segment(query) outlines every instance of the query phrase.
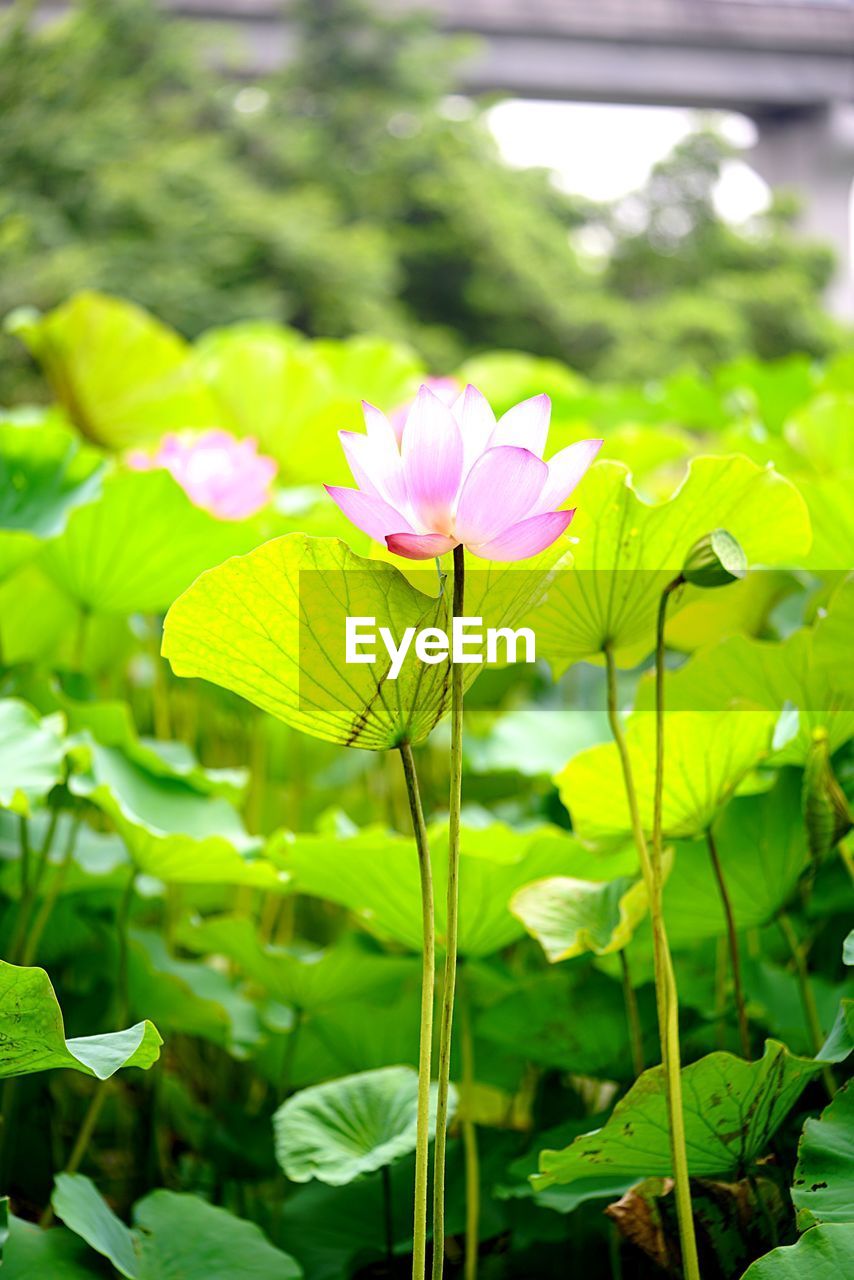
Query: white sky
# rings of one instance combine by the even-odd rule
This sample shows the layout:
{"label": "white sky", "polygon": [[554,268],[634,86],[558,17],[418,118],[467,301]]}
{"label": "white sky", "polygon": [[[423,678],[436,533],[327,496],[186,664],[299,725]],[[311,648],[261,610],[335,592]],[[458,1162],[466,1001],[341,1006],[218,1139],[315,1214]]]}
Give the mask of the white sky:
{"label": "white sky", "polygon": [[[540,166],[552,169],[560,187],[596,200],[612,200],[641,187],[656,162],[665,157],[681,139],[698,127],[703,118],[688,110],[674,108],[515,100],[501,101],[488,112],[489,124],[508,163],[521,167]],[[769,188],[743,160],[727,161],[716,196],[720,215],[738,223],[765,207]],[[735,115],[717,115],[714,123],[734,143],[747,151],[755,139],[754,126],[746,118]]]}

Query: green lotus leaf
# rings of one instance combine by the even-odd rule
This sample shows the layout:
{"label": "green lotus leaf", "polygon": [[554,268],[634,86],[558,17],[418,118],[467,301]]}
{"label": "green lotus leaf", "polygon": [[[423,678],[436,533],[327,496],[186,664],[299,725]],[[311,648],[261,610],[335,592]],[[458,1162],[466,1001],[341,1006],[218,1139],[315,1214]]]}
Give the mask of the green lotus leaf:
{"label": "green lotus leaf", "polygon": [[374,954],[347,942],[325,949],[306,945],[285,947],[262,944],[253,922],[245,917],[221,916],[186,923],[179,929],[178,936],[182,946],[197,953],[224,956],[274,998],[301,1011],[315,1011],[332,1005],[393,994],[403,984],[415,978],[420,968],[413,959]]}
{"label": "green lotus leaf", "polygon": [[854,1223],[818,1225],[808,1231],[793,1245],[779,1247],[753,1262],[744,1274],[741,1280],[837,1280],[850,1274],[854,1265]]}
{"label": "green lotus leaf", "polygon": [[842,998],[836,1019],[829,1035],[817,1056],[819,1061],[833,1063],[845,1061],[854,1050],[854,999]]}
{"label": "green lotus leaf", "polygon": [[[694,1177],[742,1174],[759,1157],[811,1078],[822,1068],[814,1060],[792,1056],[783,1044],[768,1040],[762,1060],[747,1062],[723,1051],[711,1054],[682,1069],[684,1113],[689,1172]],[[532,1181],[537,1190],[557,1184],[625,1174],[638,1179],[672,1176],[663,1067],[657,1066],[644,1072],[617,1105],[603,1128],[578,1138],[563,1151],[542,1151],[539,1172]]]}
{"label": "green lotus leaf", "polygon": [[642,882],[626,877],[618,877],[604,884],[565,877],[555,877],[535,882],[519,890],[510,901],[510,909],[522,922],[527,930],[541,945],[549,962],[554,963],[581,955],[588,951],[601,955],[620,950],[628,943],[638,922],[645,916],[648,904],[646,891]]}
{"label": "green lotus leaf", "polygon": [[[298,1183],[315,1179],[336,1186],[345,1185],[361,1175],[385,1168],[416,1149],[417,1074],[412,1068],[392,1066],[335,1080],[300,1091],[283,1103],[274,1116],[276,1158],[289,1179]],[[435,1101],[433,1097],[431,1124],[435,1129]]]}
{"label": "green lotus leaf", "polygon": [[61,1009],[47,974],[43,969],[20,967],[0,961],[0,1077],[18,1076],[59,1067],[67,1067],[104,1080],[123,1067],[137,1066],[147,1070],[158,1058],[162,1041],[154,1025],[146,1020],[124,1031],[66,1040]]}
{"label": "green lotus leaf", "polygon": [[[518,980],[509,994],[489,1006],[476,1020],[477,1035],[505,1052],[542,1066],[582,1075],[598,1076],[613,1080],[627,1080],[633,1076],[632,1059],[624,999],[620,983],[588,967],[570,965]],[[637,992],[647,1054],[655,1053],[656,1036],[654,1005],[651,987]]]}
{"label": "green lotus leaf", "polygon": [[816,624],[813,630],[813,651],[814,661],[821,674],[846,700],[854,698],[854,678],[852,674],[850,658],[851,637],[854,632],[854,575],[849,575],[838,585],[830,599],[825,613]]}
{"label": "green lotus leaf", "polygon": [[0,699],[0,808],[7,808],[23,816],[29,815],[33,804],[43,799],[63,776],[63,763],[66,752],[63,717],[56,715],[41,718],[28,704],[16,699]]}
{"label": "green lotus leaf", "polygon": [[846,937],[843,944],[843,963],[847,966],[854,966],[854,929]]}
{"label": "green lotus leaf", "polygon": [[[628,847],[605,859],[595,857],[565,833],[546,827],[524,832],[496,823],[483,828],[465,828],[461,831],[459,953],[471,957],[492,955],[525,934],[523,925],[509,910],[512,893],[526,884],[552,875],[607,879],[636,870],[636,855]],[[413,841],[381,832],[364,832],[349,838],[280,835],[273,841],[268,855],[293,876],[294,887],[300,892],[348,906],[371,932],[419,952],[421,948],[422,929],[418,864]],[[437,941],[442,947],[446,930],[447,827],[439,823],[428,832],[434,881]]]}
{"label": "green lotus leaf", "polygon": [[797,1212],[799,1228],[803,1230],[818,1223],[854,1222],[854,1145],[851,1140],[854,1129],[854,1089],[849,1085],[839,1091],[819,1117],[806,1119],[798,1150],[798,1159],[791,1194]]}
{"label": "green lotus leaf", "polygon": [[787,442],[804,457],[812,469],[819,473],[832,474],[854,471],[854,439],[852,439],[851,424],[854,417],[854,394],[833,394],[825,393],[816,397],[788,419],[784,432]]}
{"label": "green lotus leaf", "polygon": [[[571,530],[576,540],[573,571],[560,574],[529,619],[538,637],[538,649],[559,674],[575,661],[596,657],[610,644],[620,665],[635,665],[653,648],[656,616],[662,588],[680,572],[689,548],[712,528],[725,528],[741,543],[750,564],[797,563],[810,547],[810,527],[806,506],[794,486],[770,468],[762,468],[742,456],[697,458],[690,466],[684,481],[670,501],[651,507],[636,496],[627,469],[616,463],[604,462],[594,465],[579,487],[577,513]],[[697,599],[698,589],[686,589],[671,603],[671,613]]]}
{"label": "green lotus leaf", "polygon": [[217,1275],[240,1276],[242,1280],[301,1280],[303,1270],[292,1256],[273,1246],[255,1223],[240,1218],[193,1195],[157,1189],[135,1205],[133,1213],[140,1257],[140,1280],[208,1280]]}
{"label": "green lotus leaf", "polygon": [[35,1224],[11,1215],[8,1241],[4,1251],[2,1265],[4,1280],[93,1280],[92,1256],[84,1243],[73,1233],[61,1228],[44,1230]]}
{"label": "green lotus leaf", "polygon": [[86,611],[105,614],[160,613],[205,569],[238,552],[244,552],[258,540],[252,523],[221,520],[194,506],[169,472],[158,470],[148,472],[118,471],[106,480],[99,500],[73,512],[63,533],[44,548],[38,562],[58,585]]}
{"label": "green lotus leaf", "polygon": [[[733,798],[713,824],[715,843],[737,927],[741,930],[760,927],[770,921],[791,898],[809,861],[801,810],[800,775],[789,769],[780,776],[772,789],[766,793]],[[663,897],[668,933],[672,945],[689,945],[700,938],[721,936],[726,931],[726,921],[711,861],[704,848],[676,843],[672,868],[664,886]]]}
{"label": "green lotus leaf", "polygon": [[131,1012],[145,1010],[167,1036],[172,1032],[195,1036],[226,1048],[236,1057],[244,1057],[262,1038],[257,1012],[251,1002],[239,992],[226,974],[204,963],[174,957],[157,931],[136,928],[131,932],[128,962],[128,983]]}
{"label": "green lotus leaf", "polygon": [[[719,811],[746,776],[770,755],[777,712],[743,711],[668,711],[665,726],[665,767],[662,814],[664,835],[668,838],[692,838],[705,832]],[[581,840],[595,842],[624,840],[632,828],[619,757],[615,743],[607,743],[581,752],[555,777],[562,801],[571,814],[574,830]],[[645,830],[651,831],[655,774],[655,716],[641,711],[628,720],[626,732],[641,817]]]}
{"label": "green lotus leaf", "polygon": [[28,560],[0,582],[0,656],[5,664],[12,666],[23,663],[45,661],[55,668],[62,666],[72,653],[74,639],[79,633],[79,610],[72,599],[51,579],[37,563]]}
{"label": "green lotus leaf", "polygon": [[[771,361],[760,361],[752,356],[742,356],[720,367],[715,373],[715,382],[730,402],[734,401],[748,411],[747,419],[752,428],[756,419],[776,435],[793,412],[814,394],[817,378],[814,362],[806,355],[795,354]],[[725,416],[720,425],[726,422]]]}
{"label": "green lotus leaf", "polygon": [[237,811],[223,796],[202,794],[183,778],[151,772],[116,748],[108,748],[92,741],[88,746],[89,768],[71,777],[71,791],[94,804],[110,817],[132,856],[137,869],[168,883],[203,884],[248,884],[271,889],[284,887],[284,877],[267,861],[256,856],[258,840],[248,835]]}
{"label": "green lotus leaf", "polygon": [[130,302],[94,292],[81,292],[45,316],[22,308],[7,319],[7,328],[17,335],[40,363],[56,397],[77,427],[92,439],[114,450],[158,437],[170,430],[211,428],[221,425],[217,403],[201,380],[190,357],[190,349],[179,335]]}
{"label": "green lotus leaf", "polygon": [[474,709],[468,712],[463,746],[465,769],[478,774],[512,771],[527,777],[550,776],[572,755],[583,749],[609,739],[610,732],[605,711],[526,706],[495,714],[488,711],[482,720]]}
{"label": "green lotus leaf", "polygon": [[137,1255],[134,1235],[112,1210],[89,1178],[79,1174],[60,1173],[56,1176],[52,1204],[57,1215],[70,1229],[93,1249],[108,1259],[118,1272],[128,1280],[140,1280],[139,1260]]}
{"label": "green lotus leaf", "polygon": [[[338,539],[315,539],[295,534],[273,540],[202,575],[169,610],[164,629],[163,653],[179,676],[199,676],[236,692],[297,729],[339,744],[382,750],[424,739],[448,709],[451,664],[421,664],[411,647],[396,679],[389,679],[390,661],[382,643],[377,639],[376,663],[346,663],[345,620],[349,617],[373,618],[399,641],[407,627],[447,626],[449,595],[428,595],[414,587],[396,567],[356,556]],[[493,566],[474,575],[468,607],[489,626],[507,625],[519,617],[545,589],[553,557],[527,563],[521,571]],[[433,593],[437,592],[435,571],[425,577]],[[468,666],[465,678],[473,681],[480,667]]]}
{"label": "green lotus leaf", "polygon": [[61,533],[72,510],[94,498],[100,487],[103,471],[102,459],[95,450],[83,447],[78,436],[45,413],[40,421],[23,424],[0,417],[0,580],[35,553],[41,541]]}
{"label": "green lotus leaf", "polygon": [[[36,896],[87,893],[98,889],[121,890],[126,886],[131,865],[126,849],[118,835],[94,830],[87,822],[78,823],[76,815],[68,811],[53,815],[45,808],[35,813],[29,820],[31,847],[37,849],[44,847],[51,821],[55,818],[55,830],[47,861],[35,886]],[[10,812],[0,812],[0,893],[11,900],[19,900],[21,891],[19,826],[17,816]],[[66,855],[69,844],[73,845],[73,853],[69,862]]]}
{"label": "green lotus leaf", "polygon": [[[831,755],[854,735],[854,693],[844,690],[846,664],[822,663],[815,655],[826,627],[836,628],[834,608],[815,628],[798,630],[782,642],[756,640],[736,635],[698,653],[680,669],[667,675],[666,700],[667,710],[720,711],[739,705],[777,711],[788,703],[799,711],[798,733],[774,754],[774,763],[804,765],[816,729],[826,729]],[[654,705],[654,680],[642,681],[636,702],[636,708],[650,710]]]}

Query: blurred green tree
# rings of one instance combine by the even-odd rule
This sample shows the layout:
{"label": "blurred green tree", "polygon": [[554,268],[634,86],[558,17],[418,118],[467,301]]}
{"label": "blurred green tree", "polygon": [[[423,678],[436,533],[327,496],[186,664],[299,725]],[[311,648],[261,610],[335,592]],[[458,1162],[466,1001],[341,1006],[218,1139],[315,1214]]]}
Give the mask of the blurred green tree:
{"label": "blurred green tree", "polygon": [[[821,313],[820,292],[831,267],[827,252],[799,244],[780,205],[747,232],[730,227],[715,213],[712,192],[724,153],[706,135],[683,146],[636,198],[630,228],[620,210],[599,209],[559,191],[542,170],[517,171],[504,164],[478,108],[450,94],[455,49],[420,16],[378,14],[367,0],[297,0],[288,9],[302,36],[295,62],[267,84],[250,86],[196,56],[192,35],[146,0],[81,0],[64,20],[33,30],[22,12],[7,14],[0,42],[0,311],[24,304],[48,308],[83,286],[128,295],[189,335],[240,318],[270,318],[328,335],[370,331],[411,340],[439,370],[474,350],[500,346],[560,357],[585,372],[612,377],[657,375],[687,362],[703,365],[743,350],[776,357],[797,348],[820,354],[835,342],[835,326]],[[21,399],[35,387],[16,343],[3,339],[0,394]],[[606,228],[614,246],[609,261],[597,271],[573,248],[573,234],[590,224]]]}

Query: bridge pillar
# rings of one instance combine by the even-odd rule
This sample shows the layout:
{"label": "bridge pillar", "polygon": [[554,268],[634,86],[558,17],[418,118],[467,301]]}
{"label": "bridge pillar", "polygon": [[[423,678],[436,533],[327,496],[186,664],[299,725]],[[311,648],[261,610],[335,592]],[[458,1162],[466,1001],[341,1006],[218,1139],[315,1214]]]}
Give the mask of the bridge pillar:
{"label": "bridge pillar", "polygon": [[772,186],[795,188],[803,200],[800,228],[806,234],[830,243],[837,254],[837,270],[826,297],[830,310],[841,320],[854,324],[854,246],[852,242],[852,186],[854,182],[854,103],[833,103],[829,107],[794,113],[786,112],[754,117],[758,130],[758,141],[749,155],[749,161],[759,175]]}

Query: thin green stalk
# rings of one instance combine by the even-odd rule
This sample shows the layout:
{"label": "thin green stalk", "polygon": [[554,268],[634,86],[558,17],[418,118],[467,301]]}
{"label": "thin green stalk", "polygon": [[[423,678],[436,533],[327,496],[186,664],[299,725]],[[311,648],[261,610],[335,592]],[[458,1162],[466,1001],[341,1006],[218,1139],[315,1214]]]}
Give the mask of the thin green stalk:
{"label": "thin green stalk", "polygon": [[[804,951],[791,920],[785,912],[780,912],[776,918],[787,943],[795,965],[805,1019],[814,1055],[818,1054],[824,1042],[823,1034],[805,956]],[[821,1074],[829,1097],[833,1098],[837,1088],[836,1082],[830,1067],[825,1065]]]}
{"label": "thin green stalk", "polygon": [[480,1214],[480,1178],[478,1144],[476,1128],[472,1115],[475,1079],[474,1062],[474,1042],[472,1028],[470,1004],[467,990],[463,986],[460,993],[461,1025],[461,1085],[462,1135],[465,1165],[466,1225],[464,1268],[464,1280],[476,1280],[478,1267],[479,1226]]}
{"label": "thin green stalk", "polygon": [[435,982],[435,920],[433,882],[427,834],[414,758],[410,744],[404,743],[400,748],[419,866],[422,913],[422,966],[416,1145],[412,1280],[423,1280],[426,1274],[427,1214],[429,1162],[429,1124]]}
{"label": "thin green stalk", "polygon": [[[100,1080],[97,1085],[82,1123],[73,1148],[63,1171],[70,1174],[75,1173],[81,1164],[100,1117],[110,1084],[110,1080]],[[49,1203],[39,1221],[42,1227],[49,1227],[53,1219],[53,1206]]]}
{"label": "thin green stalk", "polygon": [[116,924],[118,949],[117,998],[118,1023],[122,1028],[128,1020],[130,1010],[129,987],[129,950],[128,929],[135,888],[136,871],[134,867],[131,873],[120,902],[116,917]]}
{"label": "thin green stalk", "polygon": [[709,853],[725,915],[727,932],[727,938],[742,1053],[745,1058],[749,1060],[751,1053],[750,1034],[742,979],[738,935],[731,901],[719,857],[715,839],[710,827],[706,833]]}
{"label": "thin green stalk", "polygon": [[[445,1219],[445,1170],[451,1046],[457,958],[458,914],[459,841],[461,800],[463,697],[463,669],[461,664],[453,663],[452,675],[449,822],[446,947],[440,1027],[437,1108],[434,1167],[433,1241],[432,1280],[442,1280],[444,1263]],[[465,564],[463,546],[454,548],[453,617],[464,616],[464,580]]]}
{"label": "thin green stalk", "polygon": [[20,814],[19,819],[20,876],[21,886],[21,898],[22,902],[28,895],[30,890],[30,873],[31,853],[28,822],[26,816]]}
{"label": "thin green stalk", "polygon": [[25,856],[28,864],[31,860],[28,831],[22,825],[22,891],[17,910],[14,930],[7,949],[7,955],[10,962],[18,964],[18,957],[28,931],[39,888],[42,882],[48,863],[59,816],[59,810],[53,808],[45,837],[40,850],[34,874],[30,875],[30,866],[24,873],[23,860]]}
{"label": "thin green stalk", "polygon": [[647,844],[641,820],[628,747],[618,710],[616,668],[610,646],[605,646],[609,723],[620,758],[634,838],[649,899],[652,925],[656,994],[672,1163],[685,1280],[700,1280],[689,1185],[682,1099],[678,1030],[678,1005],[675,981],[663,917],[661,886]]}
{"label": "thin green stalk", "polygon": [[392,1194],[390,1170],[389,1165],[384,1165],[381,1170],[382,1180],[384,1224],[386,1255],[390,1268],[393,1263],[394,1253],[394,1235]]}
{"label": "thin green stalk", "polygon": [[643,1046],[643,1040],[636,995],[633,984],[626,950],[623,948],[618,952],[621,968],[624,1002],[635,1077],[639,1076],[645,1068]]}
{"label": "thin green stalk", "polygon": [[654,939],[658,939],[664,988],[662,1005],[665,1016],[662,1040],[674,1175],[674,1185],[683,1269],[686,1280],[699,1280],[699,1265],[692,1208],[683,1110],[679,1031],[678,992],[664,920],[663,899],[663,811],[665,700],[665,630],[667,607],[670,596],[682,583],[681,573],[662,592],[657,616],[655,662],[656,766],[654,789],[652,871],[653,905],[652,911]]}
{"label": "thin green stalk", "polygon": [[39,944],[63,886],[73,854],[82,819],[78,816],[72,822],[60,866],[56,870],[52,884],[42,900],[41,906],[28,933],[21,960],[21,965],[30,966],[36,957]]}

